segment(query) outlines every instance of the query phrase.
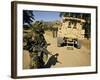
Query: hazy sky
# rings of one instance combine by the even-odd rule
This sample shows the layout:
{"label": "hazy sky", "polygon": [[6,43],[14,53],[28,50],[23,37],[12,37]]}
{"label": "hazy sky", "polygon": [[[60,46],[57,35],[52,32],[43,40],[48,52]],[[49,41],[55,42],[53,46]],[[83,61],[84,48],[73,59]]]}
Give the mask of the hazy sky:
{"label": "hazy sky", "polygon": [[33,11],[34,16],[35,20],[39,20],[48,21],[52,21],[59,20],[60,19],[59,14],[61,13],[57,12],[49,11],[50,12],[46,11]]}

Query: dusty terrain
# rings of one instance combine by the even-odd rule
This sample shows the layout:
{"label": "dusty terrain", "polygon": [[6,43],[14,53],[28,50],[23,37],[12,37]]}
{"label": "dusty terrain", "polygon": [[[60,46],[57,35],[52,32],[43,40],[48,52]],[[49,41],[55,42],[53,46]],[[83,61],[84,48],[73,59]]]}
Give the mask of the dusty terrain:
{"label": "dusty terrain", "polygon": [[[48,46],[48,51],[50,51],[53,55],[57,53],[59,54],[58,59],[59,62],[62,62],[60,63],[57,63],[54,65],[50,67],[70,67],[83,66],[87,66],[91,65],[91,61],[90,63],[91,60],[90,55],[91,57],[91,53],[90,50],[91,52],[90,47],[90,40],[85,40],[81,41],[82,46],[81,49],[75,49],[77,48],[70,49],[66,46],[62,47],[57,47],[57,38],[53,38],[52,35],[52,33],[50,32],[46,32],[46,34],[44,34],[45,38],[48,44],[49,43],[52,45]],[[24,55],[23,60],[23,65],[24,63],[23,68],[25,69],[29,68],[30,61],[29,52],[24,50],[24,52],[23,57]],[[48,56],[51,57],[51,55]]]}

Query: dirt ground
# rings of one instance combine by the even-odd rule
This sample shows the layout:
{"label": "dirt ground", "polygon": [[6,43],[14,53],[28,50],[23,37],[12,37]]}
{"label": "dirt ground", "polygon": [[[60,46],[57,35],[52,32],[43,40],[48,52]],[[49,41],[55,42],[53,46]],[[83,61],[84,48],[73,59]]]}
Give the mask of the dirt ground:
{"label": "dirt ground", "polygon": [[[81,49],[75,49],[77,48],[70,49],[70,48],[66,46],[62,47],[57,47],[57,38],[53,38],[52,35],[52,33],[50,32],[46,32],[44,35],[47,42],[48,43],[52,44],[50,46],[49,45],[47,49],[48,49],[49,52],[50,50],[51,54],[55,55],[54,54],[58,53],[59,55],[57,59],[60,63],[56,63],[55,65],[51,66],[52,68],[61,67],[76,67],[83,66],[87,66],[91,65],[91,54],[90,50],[91,52],[90,47],[90,40],[87,40],[85,39],[81,41],[82,46]],[[23,59],[23,67],[24,69],[28,69],[29,67],[30,61],[29,52],[24,50]],[[52,55],[49,55],[49,59],[51,56]]]}

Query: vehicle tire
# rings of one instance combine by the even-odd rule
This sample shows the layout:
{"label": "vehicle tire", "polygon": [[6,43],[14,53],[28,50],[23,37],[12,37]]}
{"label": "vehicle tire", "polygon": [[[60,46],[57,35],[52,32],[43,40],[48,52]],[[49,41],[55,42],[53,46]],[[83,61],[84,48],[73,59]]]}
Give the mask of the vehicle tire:
{"label": "vehicle tire", "polygon": [[77,41],[75,39],[74,43],[74,47],[77,48]]}
{"label": "vehicle tire", "polygon": [[59,43],[57,43],[57,47],[61,47],[61,44]]}
{"label": "vehicle tire", "polygon": [[61,46],[63,42],[63,38],[59,37],[57,39],[57,46],[60,47],[61,47]]}
{"label": "vehicle tire", "polygon": [[77,41],[77,48],[80,49],[81,47],[81,45],[79,41]]}

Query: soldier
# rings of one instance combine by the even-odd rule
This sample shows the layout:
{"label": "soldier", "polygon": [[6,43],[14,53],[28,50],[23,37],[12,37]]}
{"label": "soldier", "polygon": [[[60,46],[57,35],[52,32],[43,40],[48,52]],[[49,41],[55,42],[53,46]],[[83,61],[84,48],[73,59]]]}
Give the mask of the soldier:
{"label": "soldier", "polygon": [[32,40],[32,36],[28,39],[27,44],[27,50],[28,48],[29,52],[32,52],[32,46],[33,46],[35,42]]}
{"label": "soldier", "polygon": [[53,38],[57,37],[57,34],[58,28],[55,28],[52,30]]}
{"label": "soldier", "polygon": [[43,59],[45,54],[47,58],[48,54],[46,51],[47,45],[47,43],[45,39],[43,33],[44,35],[44,31],[41,27],[41,29],[39,29],[39,31],[37,35],[39,36],[36,37],[37,41],[36,39],[38,49],[38,53],[39,63],[40,63],[38,68],[42,68],[44,66],[45,62]]}
{"label": "soldier", "polygon": [[35,68],[33,67],[38,68],[43,68],[43,67],[45,63],[44,56],[45,54],[45,57],[48,57],[48,53],[49,53],[47,49],[47,43],[45,39],[43,33],[44,35],[44,30],[42,29],[37,29],[36,32],[36,34],[34,38],[34,41],[31,41],[31,40],[27,43],[31,46],[29,46],[29,51],[31,52],[32,56],[32,63],[31,61],[32,65],[32,68]]}

